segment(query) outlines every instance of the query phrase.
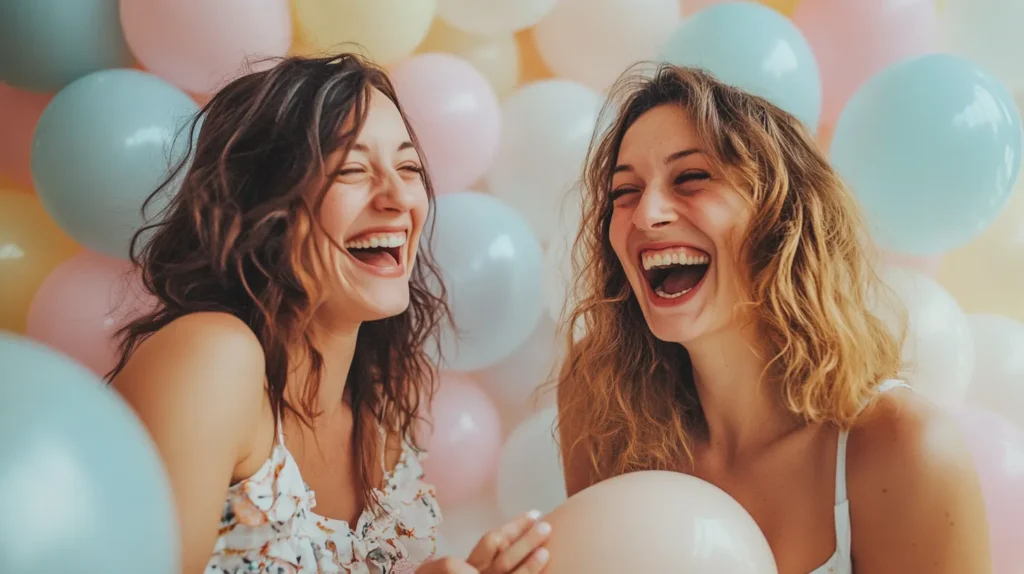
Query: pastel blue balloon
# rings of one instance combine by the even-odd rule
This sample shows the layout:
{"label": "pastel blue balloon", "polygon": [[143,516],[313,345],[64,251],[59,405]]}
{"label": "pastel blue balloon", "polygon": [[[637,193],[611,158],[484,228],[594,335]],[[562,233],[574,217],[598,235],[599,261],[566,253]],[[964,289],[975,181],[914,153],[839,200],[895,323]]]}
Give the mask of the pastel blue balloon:
{"label": "pastel blue balloon", "polygon": [[1020,170],[1022,149],[1021,116],[1010,94],[996,79],[968,61],[953,55],[931,54],[892,65],[870,79],[851,98],[836,124],[830,153],[833,164],[859,197],[879,246],[893,251],[921,255],[941,253],[965,244],[987,228],[1007,203]]}
{"label": "pastel blue balloon", "polygon": [[[46,210],[70,236],[87,248],[118,258],[127,258],[130,238],[144,223],[141,209],[144,201],[169,174],[169,168],[186,155],[189,121],[199,111],[194,101],[182,91],[153,75],[137,70],[118,69],[95,72],[77,80],[58,93],[44,111],[36,128],[32,144],[31,167],[36,190]],[[171,185],[161,193],[160,199],[146,214],[152,216],[176,193],[179,185]]]}
{"label": "pastel blue balloon", "polygon": [[446,368],[461,371],[474,370],[490,366],[507,357],[524,344],[544,314],[542,249],[528,222],[516,211],[492,196],[474,192],[460,192],[442,195],[437,199],[433,238],[433,250],[449,295],[449,302],[455,321],[455,332],[446,327],[441,333],[441,345]]}
{"label": "pastel blue balloon", "polygon": [[55,91],[86,74],[104,69],[132,66],[133,58],[124,40],[120,19],[118,0],[2,0],[0,4],[0,81],[25,89],[44,92]]}
{"label": "pastel blue balloon", "polygon": [[68,571],[113,574],[176,574],[180,573],[178,529],[170,484],[150,436],[129,407],[91,372],[70,359],[28,339],[0,332],[0,455],[0,573],[49,574]]}
{"label": "pastel blue balloon", "polygon": [[700,10],[684,21],[669,38],[662,50],[661,59],[675,65],[706,69],[723,82],[762,97],[801,120],[812,132],[817,129],[822,107],[822,90],[818,64],[807,41],[791,20],[771,8],[752,2],[726,2]]}

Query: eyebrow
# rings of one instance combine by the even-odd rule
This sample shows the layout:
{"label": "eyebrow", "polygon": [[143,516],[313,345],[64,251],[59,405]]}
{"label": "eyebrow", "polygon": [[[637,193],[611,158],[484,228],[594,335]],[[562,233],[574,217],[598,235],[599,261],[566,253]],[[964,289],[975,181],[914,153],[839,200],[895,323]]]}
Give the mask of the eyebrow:
{"label": "eyebrow", "polygon": [[[368,147],[362,144],[357,143],[352,146],[352,151],[356,151],[364,153],[368,153],[369,151]],[[398,146],[398,151],[403,151],[409,149],[415,149],[414,144],[410,141],[406,141]]]}
{"label": "eyebrow", "polygon": [[[664,163],[667,164],[677,160],[691,155],[704,153],[700,148],[690,148],[688,149],[678,151],[671,154],[665,158]],[[634,170],[633,166],[626,164],[619,164],[613,169],[612,174],[623,172],[633,172]]]}

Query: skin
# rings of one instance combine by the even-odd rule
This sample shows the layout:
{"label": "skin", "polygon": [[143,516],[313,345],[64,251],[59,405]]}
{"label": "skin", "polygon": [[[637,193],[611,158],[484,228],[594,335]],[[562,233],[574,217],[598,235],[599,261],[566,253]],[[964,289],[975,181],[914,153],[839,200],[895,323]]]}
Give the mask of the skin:
{"label": "skin", "polygon": [[[409,278],[429,204],[420,175],[422,165],[397,107],[378,92],[372,97],[368,118],[351,154],[335,160],[340,169],[325,198],[321,215],[324,229],[339,246],[369,230],[383,227],[408,230],[408,238],[399,258],[405,267],[388,278],[367,270],[345,250],[327,249],[331,298],[317,314],[314,339],[325,360],[318,401],[323,413],[309,429],[287,415],[282,422],[286,443],[309,486],[317,493],[317,514],[354,523],[365,507],[358,475],[359,454],[352,446],[355,415],[342,398],[360,324],[403,312],[409,306]],[[241,320],[224,313],[193,313],[170,323],[143,343],[113,384],[149,429],[169,473],[181,526],[184,574],[202,573],[218,536],[220,517],[229,486],[253,475],[269,457],[276,439],[275,418],[265,391],[265,357],[259,341]],[[522,516],[485,536],[468,559],[443,558],[421,566],[420,574],[460,573],[529,574],[540,572],[548,556],[541,546],[551,528],[534,513]],[[305,367],[300,360],[295,375],[286,385],[286,395],[294,400],[303,395]],[[402,452],[397,435],[388,439],[384,459],[392,469]]]}
{"label": "skin", "polygon": [[[743,195],[731,186],[704,155],[688,114],[676,105],[663,105],[646,112],[624,135],[611,188],[615,200],[608,238],[635,292],[650,329],[658,338],[684,345],[691,356],[698,393],[708,424],[708,436],[696,437],[694,465],[681,461],[678,470],[708,481],[732,495],[760,525],[774,553],[780,574],[805,574],[823,565],[836,550],[834,507],[838,429],[829,424],[804,424],[758,383],[765,361],[754,351],[760,344],[752,321],[736,310],[744,299],[737,247],[754,213]],[[990,572],[986,518],[979,484],[971,458],[953,422],[938,409],[911,391],[895,390],[877,397],[865,410],[851,430],[846,457],[854,572],[877,574],[917,572],[941,573]],[[690,245],[712,256],[704,284],[681,304],[668,307],[654,305],[640,266],[637,249],[648,241]],[[584,454],[578,450],[565,456],[566,483],[569,496],[596,482]],[[563,452],[567,452],[576,437],[572,429],[562,429]],[[678,152],[697,150],[682,157]]]}

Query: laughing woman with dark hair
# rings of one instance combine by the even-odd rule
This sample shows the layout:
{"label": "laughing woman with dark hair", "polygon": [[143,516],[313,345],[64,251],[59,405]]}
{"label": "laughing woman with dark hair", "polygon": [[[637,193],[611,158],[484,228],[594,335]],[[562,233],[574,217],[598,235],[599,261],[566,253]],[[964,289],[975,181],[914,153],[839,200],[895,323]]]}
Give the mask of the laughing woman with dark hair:
{"label": "laughing woman with dark hair", "polygon": [[123,329],[120,362],[109,377],[147,426],[167,467],[177,504],[185,573],[441,573],[446,572],[535,574],[544,566],[547,526],[530,513],[485,536],[467,560],[435,559],[436,530],[442,518],[431,487],[424,483],[412,430],[435,381],[424,347],[448,314],[444,299],[426,288],[438,274],[421,238],[433,196],[418,146],[385,72],[357,57],[346,55],[320,59],[293,58],[230,83],[205,106],[191,163],[170,179],[183,184],[159,221],[136,236],[132,255],[159,306]]}

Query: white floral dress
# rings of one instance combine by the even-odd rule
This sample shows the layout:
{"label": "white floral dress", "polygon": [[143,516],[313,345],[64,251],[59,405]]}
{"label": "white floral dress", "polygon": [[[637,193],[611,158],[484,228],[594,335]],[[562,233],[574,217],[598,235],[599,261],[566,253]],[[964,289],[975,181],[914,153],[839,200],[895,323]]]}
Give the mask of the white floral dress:
{"label": "white floral dress", "polygon": [[375,490],[382,512],[376,514],[368,507],[358,519],[353,530],[346,521],[322,517],[313,512],[315,497],[302,478],[295,460],[279,435],[271,456],[253,476],[234,485],[229,489],[216,546],[203,574],[413,574],[417,566],[435,555],[437,530],[442,518],[433,488],[424,482],[420,461],[423,455],[405,442],[398,463],[392,471],[385,472],[383,488]]}

